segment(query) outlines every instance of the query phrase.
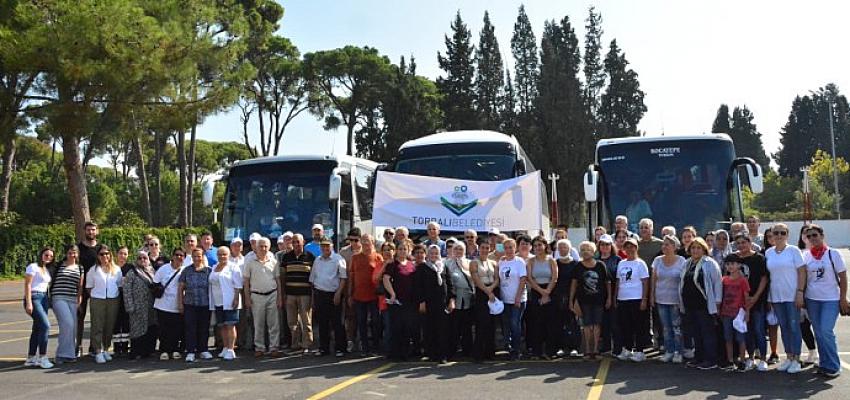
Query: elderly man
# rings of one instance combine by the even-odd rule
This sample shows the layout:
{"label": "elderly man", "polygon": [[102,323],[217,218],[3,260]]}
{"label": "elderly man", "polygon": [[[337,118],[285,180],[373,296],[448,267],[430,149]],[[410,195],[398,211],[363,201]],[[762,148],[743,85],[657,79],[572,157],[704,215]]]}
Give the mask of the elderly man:
{"label": "elderly man", "polygon": [[752,243],[757,245],[760,247],[764,247],[764,238],[760,231],[760,219],[757,215],[753,215],[748,218],[746,223],[750,238]]}
{"label": "elderly man", "polygon": [[[339,254],[344,258],[347,267],[352,265],[352,259],[355,254],[359,254],[362,250],[361,236],[362,234],[360,228],[355,227],[349,230],[346,239],[347,245],[339,250]],[[354,345],[353,339],[356,337],[356,318],[354,308],[348,304],[350,303],[344,300],[342,306],[343,317],[346,335],[348,339],[347,352],[353,351]],[[347,291],[343,291],[343,295],[347,298]]]}
{"label": "elderly man", "polygon": [[[357,327],[360,337],[360,349],[364,356],[377,349],[380,341],[380,326],[381,322],[378,309],[376,290],[377,284],[374,279],[375,273],[383,267],[383,257],[375,251],[374,240],[371,234],[365,234],[361,236],[362,251],[352,257],[352,262],[347,267],[348,282],[347,286],[348,296],[348,302],[355,310],[357,318]],[[348,339],[354,339],[353,335]]]}
{"label": "elderly man", "polygon": [[[644,218],[639,221],[638,257],[645,262],[651,277],[653,273],[652,264],[655,258],[661,254],[661,248],[663,240],[653,236],[654,222],[648,218]],[[652,322],[653,342],[655,348],[659,348],[662,341],[662,328],[658,312],[654,305],[649,306],[653,308],[651,312]]]}
{"label": "elderly man", "polygon": [[255,251],[258,244],[258,240],[263,237],[257,232],[253,232],[249,237],[249,242],[251,246],[251,250],[245,256],[245,262],[255,257],[256,255]]}
{"label": "elderly man", "polygon": [[[244,285],[244,291],[249,294],[246,298],[245,307],[251,310],[254,321],[254,341],[255,357],[262,357],[265,353],[277,358],[281,355],[278,349],[279,340],[279,324],[278,309],[282,307],[283,301],[282,285],[280,283],[280,274],[276,260],[270,253],[271,242],[268,238],[263,237],[257,241],[256,256],[246,262],[243,271]],[[265,341],[266,328],[268,328],[269,343]]]}
{"label": "elderly man", "polygon": [[440,226],[436,221],[432,221],[427,224],[427,234],[428,238],[423,243],[426,247],[426,248],[432,245],[437,245],[440,249],[442,257],[447,257],[447,251],[446,242],[439,238],[440,232]]}
{"label": "elderly man", "polygon": [[633,232],[629,231],[629,223],[628,218],[624,215],[619,215],[615,217],[615,231],[614,233],[615,235],[617,230],[625,230],[629,238],[639,239],[639,236]]}
{"label": "elderly man", "polygon": [[187,234],[184,238],[183,245],[183,249],[186,255],[187,255],[182,262],[184,267],[191,265],[193,262],[190,256],[194,248],[198,247],[198,239],[197,235],[193,234]]}
{"label": "elderly man", "polygon": [[395,235],[395,229],[390,227],[385,229],[384,230],[382,234],[382,238],[377,240],[376,243],[376,247],[380,248],[380,246],[384,243],[394,243]]}
{"label": "elderly man", "polygon": [[320,224],[313,224],[311,231],[312,237],[312,241],[304,246],[305,250],[310,253],[317,258],[321,254],[320,243],[321,238],[324,236],[324,227]]}
{"label": "elderly man", "polygon": [[674,236],[676,236],[677,232],[675,227],[673,226],[670,225],[662,227],[661,232],[661,238],[665,237],[669,235]]}
{"label": "elderly man", "polygon": [[396,246],[405,240],[409,239],[409,232],[408,228],[403,226],[400,226],[396,228],[395,233],[395,237],[393,242]]}
{"label": "elderly man", "polygon": [[295,234],[293,238],[293,250],[282,256],[283,264],[282,284],[284,288],[284,296],[288,327],[292,336],[291,349],[303,348],[305,354],[309,353],[313,344],[311,284],[309,280],[312,266],[316,257],[305,250],[304,239],[301,234]]}
{"label": "elderly man", "polygon": [[277,239],[277,250],[276,255],[291,251],[292,247],[291,241],[294,234],[290,231],[287,231],[279,236]]}
{"label": "elderly man", "polygon": [[329,355],[330,347],[331,328],[333,330],[335,357],[341,357],[345,355],[347,343],[345,330],[341,321],[342,299],[347,279],[346,262],[342,256],[334,253],[332,241],[325,237],[320,240],[321,255],[315,259],[308,279],[313,286],[314,312],[313,316],[319,338],[319,356]]}

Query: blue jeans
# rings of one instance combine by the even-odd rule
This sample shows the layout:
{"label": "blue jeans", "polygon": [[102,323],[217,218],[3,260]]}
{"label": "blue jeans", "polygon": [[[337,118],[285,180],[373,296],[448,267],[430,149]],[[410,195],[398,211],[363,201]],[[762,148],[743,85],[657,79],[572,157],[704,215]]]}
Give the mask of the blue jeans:
{"label": "blue jeans", "polygon": [[32,320],[33,318],[32,330],[29,342],[29,349],[28,356],[35,356],[37,351],[39,355],[43,356],[47,354],[47,349],[48,337],[50,326],[48,318],[48,295],[44,292],[35,292],[31,292],[32,309]]}
{"label": "blue jeans", "polygon": [[57,296],[52,299],[52,307],[58,322],[59,327],[58,342],[56,353],[56,358],[74,359],[76,356],[76,333],[78,310],[77,302],[76,298],[61,296]]}
{"label": "blue jeans", "polygon": [[806,299],[806,306],[816,340],[820,358],[819,367],[826,372],[834,373],[840,371],[840,362],[834,329],[839,313],[839,301],[821,301]]}
{"label": "blue jeans", "polygon": [[794,302],[783,302],[779,303],[771,303],[778,320],[780,328],[783,346],[787,355],[798,356],[801,354],[802,336],[800,325],[800,310],[796,308]]}
{"label": "blue jeans", "polygon": [[758,306],[754,306],[750,311],[748,326],[748,330],[746,335],[747,343],[747,350],[751,357],[757,348],[761,359],[764,360],[768,357],[766,335],[766,314],[764,309],[758,309]]}
{"label": "blue jeans", "polygon": [[526,305],[523,301],[518,308],[513,304],[504,304],[504,310],[502,314],[503,332],[508,334],[504,334],[507,349],[511,354],[515,355],[520,353],[521,346],[522,324],[522,318]]}
{"label": "blue jeans", "polygon": [[682,343],[681,316],[677,305],[657,304],[656,305],[663,329],[664,337],[664,345],[666,353],[681,353],[683,348]]}

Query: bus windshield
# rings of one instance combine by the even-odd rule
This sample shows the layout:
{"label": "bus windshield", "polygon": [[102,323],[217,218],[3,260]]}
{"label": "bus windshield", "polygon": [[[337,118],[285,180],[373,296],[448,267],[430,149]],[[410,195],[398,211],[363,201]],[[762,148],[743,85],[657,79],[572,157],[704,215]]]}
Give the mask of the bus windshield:
{"label": "bus windshield", "polygon": [[493,181],[510,179],[515,177],[516,154],[507,143],[459,143],[450,145],[435,145],[404,149],[401,152],[395,167],[395,172],[410,174],[479,181]]}
{"label": "bus windshield", "polygon": [[701,234],[716,227],[718,222],[729,218],[730,201],[727,186],[727,178],[734,156],[734,150],[731,142],[713,139],[700,140],[663,141],[640,143],[625,143],[603,146],[598,149],[598,160],[604,177],[606,206],[609,220],[613,222],[615,216],[624,215],[629,219],[629,230],[636,232],[640,218],[653,218],[656,234],[665,225],[671,225],[679,229],[687,225],[693,225]]}
{"label": "bus windshield", "polygon": [[235,237],[246,239],[252,232],[258,232],[265,236],[275,238],[287,230],[304,235],[309,238],[313,224],[320,223],[326,227],[332,227],[335,214],[328,197],[329,179],[336,162],[329,161],[290,161],[286,162],[238,166],[231,169],[228,179],[223,216],[224,239],[228,241]]}

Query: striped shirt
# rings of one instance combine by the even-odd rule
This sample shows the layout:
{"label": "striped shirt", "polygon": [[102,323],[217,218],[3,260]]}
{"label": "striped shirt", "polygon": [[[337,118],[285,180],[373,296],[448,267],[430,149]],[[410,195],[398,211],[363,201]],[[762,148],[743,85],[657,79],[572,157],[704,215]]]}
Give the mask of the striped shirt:
{"label": "striped shirt", "polygon": [[282,257],[285,284],[284,288],[286,295],[303,296],[309,296],[311,292],[310,276],[312,265],[316,258],[312,253],[305,251],[299,256],[295,256],[295,251],[290,251]]}
{"label": "striped shirt", "polygon": [[51,295],[54,297],[68,297],[76,299],[79,292],[79,287],[82,275],[82,271],[80,266],[76,264],[67,266],[58,264],[51,290]]}

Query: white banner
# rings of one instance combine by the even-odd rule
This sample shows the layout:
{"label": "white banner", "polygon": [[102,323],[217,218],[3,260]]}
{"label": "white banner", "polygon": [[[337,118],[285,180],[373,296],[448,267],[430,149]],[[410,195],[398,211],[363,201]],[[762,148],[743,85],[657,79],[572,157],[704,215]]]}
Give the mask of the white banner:
{"label": "white banner", "polygon": [[377,176],[374,202],[373,221],[375,226],[392,227],[405,226],[413,230],[424,230],[430,221],[436,221],[444,231],[460,231],[471,229],[481,232],[494,228],[504,231],[541,230],[543,216],[539,170],[517,178],[501,181],[471,181],[379,171]]}

